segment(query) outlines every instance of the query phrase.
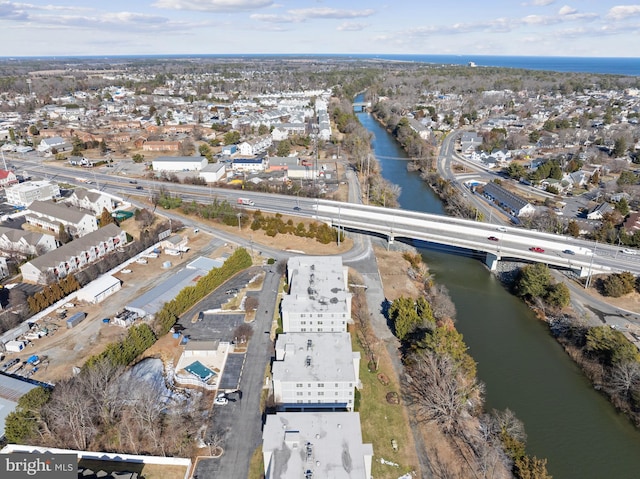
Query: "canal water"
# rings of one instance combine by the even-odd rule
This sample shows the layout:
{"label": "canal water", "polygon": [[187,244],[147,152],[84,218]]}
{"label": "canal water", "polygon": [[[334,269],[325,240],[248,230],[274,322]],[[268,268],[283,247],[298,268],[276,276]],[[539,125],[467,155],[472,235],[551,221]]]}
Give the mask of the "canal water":
{"label": "canal water", "polygon": [[[486,406],[488,410],[511,408],[526,426],[528,453],[548,460],[547,469],[555,479],[597,479],[610,478],[623,479],[640,478],[640,433],[596,391],[549,333],[545,324],[538,320],[525,305],[506,290],[478,259],[431,248],[420,248],[421,253],[436,281],[447,286],[457,310],[457,328],[463,334],[471,354],[478,364],[478,376],[486,385]],[[431,213],[443,213],[443,206],[432,190],[421,181],[418,174],[407,171],[406,155],[394,139],[367,113],[356,113],[362,125],[374,135],[373,148],[382,168],[384,178],[402,188],[399,200],[401,208]]]}

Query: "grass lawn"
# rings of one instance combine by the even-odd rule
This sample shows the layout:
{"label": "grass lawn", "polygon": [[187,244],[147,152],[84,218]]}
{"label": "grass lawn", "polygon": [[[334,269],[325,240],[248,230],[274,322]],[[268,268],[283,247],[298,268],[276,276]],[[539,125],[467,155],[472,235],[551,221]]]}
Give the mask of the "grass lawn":
{"label": "grass lawn", "polygon": [[250,466],[249,470],[248,479],[261,479],[263,476],[264,470],[262,450],[261,446],[254,451],[250,461]]}
{"label": "grass lawn", "polygon": [[[381,350],[379,366],[379,371],[369,371],[366,359],[360,362],[360,378],[362,385],[359,411],[364,442],[373,444],[374,457],[372,467],[372,476],[378,479],[396,479],[407,472],[416,471],[418,463],[412,434],[408,421],[408,417],[403,404],[389,404],[386,399],[387,393],[392,392],[400,393],[399,385],[386,352]],[[352,334],[353,350],[361,352],[363,358],[366,357],[356,335]],[[384,374],[389,381],[387,385],[382,384],[378,379],[378,373]],[[398,464],[398,467],[381,463],[381,459]],[[392,445],[392,440],[396,441],[398,450],[394,451]]]}

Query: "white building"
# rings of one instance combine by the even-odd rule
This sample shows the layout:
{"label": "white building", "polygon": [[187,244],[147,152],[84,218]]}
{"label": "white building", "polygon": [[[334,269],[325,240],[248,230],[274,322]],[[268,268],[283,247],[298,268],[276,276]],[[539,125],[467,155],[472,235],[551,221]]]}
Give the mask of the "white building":
{"label": "white building", "polygon": [[347,268],[342,265],[341,256],[298,256],[289,259],[287,269],[289,289],[289,294],[284,296],[281,305],[284,332],[347,332],[347,325],[351,320],[351,302],[352,296],[348,289],[347,278],[348,280]]}
{"label": "white building", "polygon": [[67,145],[64,139],[60,137],[53,137],[49,138],[42,139],[36,150],[40,152],[45,152],[50,151],[55,148],[58,149],[64,148]]}
{"label": "white building", "polygon": [[58,184],[44,180],[42,181],[28,181],[6,188],[6,193],[7,203],[12,205],[28,207],[34,200],[50,200],[61,196],[60,190]]}
{"label": "white building", "polygon": [[77,299],[88,303],[95,304],[99,303],[109,296],[113,294],[121,289],[121,281],[118,279],[110,275],[104,275],[89,283],[87,285],[77,292]]}
{"label": "white building", "polygon": [[264,171],[269,168],[269,160],[266,158],[237,158],[232,161],[231,166],[234,171],[259,172]]}
{"label": "white building", "polygon": [[27,223],[45,230],[51,231],[57,234],[62,224],[71,235],[81,237],[99,229],[97,218],[91,213],[73,206],[47,201],[33,201],[29,207],[29,212],[25,217]]}
{"label": "white building", "polygon": [[199,156],[179,157],[169,157],[163,156],[157,158],[152,161],[152,167],[154,171],[169,171],[173,172],[182,171],[199,171],[203,169],[207,166],[208,162],[207,158]]}
{"label": "white building", "polygon": [[373,450],[372,444],[363,444],[359,414],[352,412],[330,412],[326,413],[296,412],[281,412],[274,415],[268,415],[263,431],[263,458],[265,479],[370,479]]}
{"label": "white building", "polygon": [[25,256],[36,256],[56,248],[57,244],[54,236],[49,234],[26,231],[21,229],[9,228],[0,226],[0,251],[7,253],[18,253]]}
{"label": "white building", "polygon": [[352,351],[350,334],[345,332],[338,333],[288,333],[279,335],[276,344],[276,355],[272,367],[272,384],[275,402],[281,410],[294,410],[312,408],[316,410],[321,408],[352,411],[354,404],[354,388],[358,385],[359,377],[360,353]]}
{"label": "white building", "polygon": [[273,140],[270,134],[267,134],[255,139],[248,141],[243,142],[238,145],[238,149],[240,154],[246,156],[258,155],[259,154],[266,151],[273,143]]}
{"label": "white building", "polygon": [[208,183],[214,183],[220,180],[225,176],[226,172],[226,168],[225,163],[219,162],[217,163],[209,164],[204,167],[199,173],[199,177],[203,179]]}
{"label": "white building", "polygon": [[58,248],[35,258],[19,267],[25,282],[47,284],[50,279],[60,279],[83,268],[88,264],[97,260],[113,251],[118,247],[126,244],[127,238],[126,233],[114,224],[109,224],[92,233],[72,241]]}
{"label": "white building", "polygon": [[115,202],[113,198],[107,194],[103,194],[96,190],[89,190],[82,188],[76,188],[67,200],[66,202],[77,207],[91,211],[97,216],[101,215],[104,209],[111,213],[115,208]]}

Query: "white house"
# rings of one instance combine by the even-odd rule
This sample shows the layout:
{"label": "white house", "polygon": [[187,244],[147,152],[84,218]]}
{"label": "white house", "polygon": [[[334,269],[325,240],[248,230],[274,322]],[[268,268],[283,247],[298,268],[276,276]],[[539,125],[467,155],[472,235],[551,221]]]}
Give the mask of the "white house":
{"label": "white house", "polygon": [[351,320],[351,304],[352,294],[348,291],[347,278],[347,268],[342,265],[341,256],[298,256],[289,259],[287,266],[288,283],[290,287],[289,294],[284,296],[281,305],[284,332],[347,332],[347,325]]}
{"label": "white house", "polygon": [[0,188],[5,188],[7,187],[18,183],[18,180],[15,174],[11,171],[4,170],[0,169]]}
{"label": "white house", "polygon": [[34,200],[49,200],[61,197],[60,189],[57,183],[44,180],[42,181],[28,181],[6,188],[6,193],[7,203],[12,205],[28,207]]}
{"label": "white house", "polygon": [[68,203],[74,206],[91,211],[97,216],[101,215],[104,209],[111,213],[115,208],[115,202],[113,198],[96,190],[89,190],[82,188],[76,188],[66,201]]}
{"label": "white house", "polygon": [[272,383],[274,399],[280,410],[318,409],[347,410],[352,411],[354,404],[354,388],[358,385],[360,358],[360,353],[352,351],[350,334],[346,332],[338,333],[288,333],[279,335],[276,344],[276,355],[272,367]]}
{"label": "white house", "polygon": [[267,415],[263,431],[263,443],[262,448],[265,479],[371,479],[371,467],[373,455],[373,445],[363,443],[359,413],[351,412],[280,412],[272,415]]}
{"label": "white house", "polygon": [[14,228],[0,227],[0,251],[8,253],[18,253],[25,256],[34,256],[55,249],[57,245],[55,237],[49,234],[32,232]]}
{"label": "white house", "polygon": [[78,271],[88,264],[108,254],[127,241],[126,233],[114,224],[109,224],[100,229],[68,243],[43,255],[39,256],[24,264],[20,268],[24,281],[39,284],[47,284],[50,279],[60,279],[65,277],[69,274]]}
{"label": "white house", "polygon": [[273,142],[271,135],[269,134],[247,141],[243,142],[238,145],[239,153],[245,156],[251,156],[259,154],[266,151],[272,144]]}
{"label": "white house", "polygon": [[63,138],[59,137],[51,137],[42,139],[36,150],[40,152],[45,152],[50,151],[55,148],[56,149],[60,149],[64,148],[68,145]]}
{"label": "white house", "polygon": [[73,206],[49,201],[39,201],[37,200],[32,202],[29,208],[28,213],[25,217],[27,223],[43,229],[58,233],[61,224],[74,236],[82,237],[87,234],[98,230],[98,222],[96,217],[92,213],[88,213]]}
{"label": "white house", "polygon": [[208,162],[207,158],[199,156],[179,157],[170,157],[162,156],[152,160],[152,167],[154,171],[169,171],[173,172],[182,171],[199,171],[203,169],[207,166]]}

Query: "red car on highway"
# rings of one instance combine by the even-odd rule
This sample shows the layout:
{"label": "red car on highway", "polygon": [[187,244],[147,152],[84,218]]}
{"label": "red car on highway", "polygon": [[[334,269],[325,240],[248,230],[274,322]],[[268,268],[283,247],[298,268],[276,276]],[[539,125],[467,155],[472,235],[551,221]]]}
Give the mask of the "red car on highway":
{"label": "red car on highway", "polygon": [[537,247],[530,247],[529,250],[535,252],[540,253],[544,253],[545,250],[543,248]]}
{"label": "red car on highway", "polygon": [[499,241],[499,239],[498,238],[494,236],[491,236],[487,238],[488,240],[493,241]]}

